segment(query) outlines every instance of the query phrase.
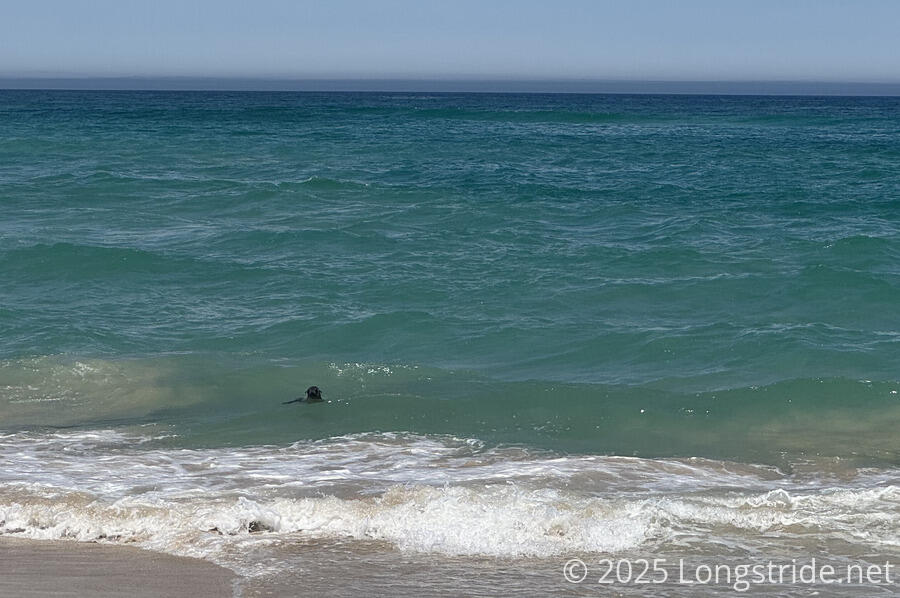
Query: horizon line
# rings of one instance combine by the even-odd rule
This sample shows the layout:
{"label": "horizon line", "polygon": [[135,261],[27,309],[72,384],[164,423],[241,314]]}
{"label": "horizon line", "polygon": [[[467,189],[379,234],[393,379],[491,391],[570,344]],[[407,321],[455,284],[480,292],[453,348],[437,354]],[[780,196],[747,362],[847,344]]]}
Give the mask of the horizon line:
{"label": "horizon line", "polygon": [[0,90],[143,91],[262,91],[353,92],[520,93],[671,94],[720,95],[816,95],[857,96],[900,96],[900,82],[868,81],[738,79],[734,80],[553,78],[455,77],[428,78],[424,77],[264,77],[242,76],[146,75],[110,76],[74,75],[55,76],[39,75],[0,75]]}

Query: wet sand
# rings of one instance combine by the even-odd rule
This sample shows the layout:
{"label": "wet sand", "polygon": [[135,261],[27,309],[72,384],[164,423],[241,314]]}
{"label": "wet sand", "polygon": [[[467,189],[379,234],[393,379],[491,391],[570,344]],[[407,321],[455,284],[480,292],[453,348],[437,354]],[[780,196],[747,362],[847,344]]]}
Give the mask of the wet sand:
{"label": "wet sand", "polygon": [[231,571],[201,560],[171,556],[131,547],[60,541],[36,541],[16,538],[0,537],[0,596],[27,598],[48,597],[90,597],[102,598],[126,596],[130,598],[213,598],[230,597],[234,595],[233,583],[238,579]]}

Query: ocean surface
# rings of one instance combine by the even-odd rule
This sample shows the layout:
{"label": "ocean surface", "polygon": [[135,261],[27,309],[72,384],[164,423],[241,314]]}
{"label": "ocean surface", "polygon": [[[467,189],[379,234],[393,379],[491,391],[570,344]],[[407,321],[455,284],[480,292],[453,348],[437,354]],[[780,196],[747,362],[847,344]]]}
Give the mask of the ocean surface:
{"label": "ocean surface", "polygon": [[[727,583],[599,586],[605,565],[654,558],[694,564],[821,563],[842,566],[900,560],[900,98],[485,94],[0,91],[0,535],[122,543],[210,560],[240,573],[239,595],[393,596],[728,595],[738,591]],[[900,592],[899,573],[892,585],[755,583],[751,595],[842,596]],[[583,560],[589,575],[583,583],[566,582],[562,565],[574,557]],[[321,387],[326,403],[283,405],[312,385]]]}

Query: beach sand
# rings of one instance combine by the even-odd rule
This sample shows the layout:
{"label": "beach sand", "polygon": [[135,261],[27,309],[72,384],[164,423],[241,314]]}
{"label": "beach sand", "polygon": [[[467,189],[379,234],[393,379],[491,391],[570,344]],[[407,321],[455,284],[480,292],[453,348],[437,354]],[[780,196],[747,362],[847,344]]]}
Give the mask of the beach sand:
{"label": "beach sand", "polygon": [[160,598],[164,597],[217,598],[234,596],[233,583],[237,578],[231,571],[198,559],[176,557],[130,547],[60,541],[38,541],[4,537],[0,537],[0,596],[27,598],[46,597],[89,597],[100,598],[126,596],[130,598]]}

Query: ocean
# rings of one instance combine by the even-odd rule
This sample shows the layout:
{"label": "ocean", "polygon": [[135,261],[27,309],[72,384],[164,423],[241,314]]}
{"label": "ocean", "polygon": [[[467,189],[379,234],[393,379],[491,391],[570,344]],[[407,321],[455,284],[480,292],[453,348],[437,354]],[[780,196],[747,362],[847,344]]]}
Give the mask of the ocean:
{"label": "ocean", "polygon": [[[391,596],[720,595],[743,591],[732,581],[702,583],[696,568],[774,563],[869,567],[900,559],[900,98],[545,94],[0,91],[0,535],[122,544],[210,560],[240,574],[239,595]],[[900,591],[900,573],[892,581],[851,580],[840,585],[754,580],[751,595],[858,596]],[[325,403],[282,404],[319,385]],[[636,580],[642,562],[656,563],[645,585]],[[686,562],[694,584],[674,576]]]}

